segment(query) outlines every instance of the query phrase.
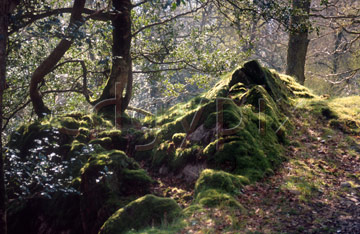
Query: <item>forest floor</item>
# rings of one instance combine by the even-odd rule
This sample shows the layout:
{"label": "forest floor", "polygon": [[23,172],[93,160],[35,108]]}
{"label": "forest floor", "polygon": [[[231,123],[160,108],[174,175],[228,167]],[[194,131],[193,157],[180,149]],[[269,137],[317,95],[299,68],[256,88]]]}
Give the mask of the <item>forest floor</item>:
{"label": "forest floor", "polygon": [[325,121],[312,117],[310,113],[298,112],[295,116],[294,120],[295,129],[290,139],[290,145],[287,149],[287,160],[274,175],[266,178],[262,181],[244,187],[241,194],[238,198],[239,202],[246,208],[246,212],[225,207],[204,209],[195,212],[186,219],[187,226],[180,231],[180,233],[309,233],[359,233],[360,227],[360,137],[347,135],[340,131],[328,128]]}

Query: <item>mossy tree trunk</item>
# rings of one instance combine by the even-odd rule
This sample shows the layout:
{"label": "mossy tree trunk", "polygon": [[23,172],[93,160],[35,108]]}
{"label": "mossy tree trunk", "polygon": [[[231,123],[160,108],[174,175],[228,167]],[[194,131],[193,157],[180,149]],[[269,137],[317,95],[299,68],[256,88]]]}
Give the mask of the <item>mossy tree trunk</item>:
{"label": "mossy tree trunk", "polygon": [[44,77],[51,72],[53,68],[60,60],[73,43],[74,34],[75,32],[72,28],[78,28],[79,24],[82,20],[81,14],[83,11],[86,0],[75,0],[71,15],[70,22],[68,29],[69,33],[68,37],[63,38],[60,42],[47,58],[39,65],[32,75],[30,85],[30,96],[35,112],[40,119],[51,112],[45,105],[43,101],[42,95],[39,89],[39,84],[44,83]]}
{"label": "mossy tree trunk", "polygon": [[131,43],[131,13],[132,5],[130,0],[113,0],[113,7],[118,14],[112,19],[113,31],[112,61],[112,67],[110,77],[99,99],[94,104],[98,104],[102,101],[116,99],[116,104],[117,114],[122,114],[127,107],[130,101],[132,90],[132,61],[130,53]]}
{"label": "mossy tree trunk", "polygon": [[311,0],[292,0],[292,6],[293,10],[290,21],[290,29],[288,46],[287,55],[287,61],[286,74],[290,75],[295,77],[299,83],[304,84],[305,80],[305,67],[306,57],[309,41],[308,37],[309,29],[309,17]]}

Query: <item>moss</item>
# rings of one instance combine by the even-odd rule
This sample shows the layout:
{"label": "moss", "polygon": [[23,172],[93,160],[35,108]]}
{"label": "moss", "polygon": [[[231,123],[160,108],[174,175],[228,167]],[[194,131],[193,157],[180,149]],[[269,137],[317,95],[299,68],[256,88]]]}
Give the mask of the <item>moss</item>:
{"label": "moss", "polygon": [[131,145],[134,150],[133,152],[130,152],[132,158],[133,157],[135,160],[140,161],[151,162],[154,152],[153,147],[145,147],[146,145],[148,146],[155,142],[157,138],[156,137],[155,131],[146,131],[145,133],[137,131],[136,135],[134,140],[130,141],[130,147]]}
{"label": "moss", "polygon": [[[312,98],[316,97],[309,89],[302,85],[297,82],[296,81],[293,77],[283,74],[278,74],[279,79],[280,77],[280,79],[292,93],[294,95],[297,97],[302,98]],[[273,74],[277,74],[275,71],[272,71]]]}
{"label": "moss", "polygon": [[[230,99],[222,99],[217,102],[218,106],[218,110],[214,109],[212,110],[213,112],[209,114],[204,122],[204,127],[208,129],[214,128],[217,121],[222,125],[222,128],[229,129],[238,126],[242,121],[242,115],[241,111],[234,102]],[[210,112],[206,112],[204,113],[208,113]]]}
{"label": "moss", "polygon": [[81,126],[80,125],[79,121],[72,117],[62,117],[60,120],[60,122],[61,126],[69,129],[77,129]]}
{"label": "moss", "polygon": [[158,168],[162,166],[162,165],[170,162],[174,156],[175,152],[175,148],[174,144],[169,141],[164,141],[166,142],[163,142],[155,149],[154,154],[152,159],[152,163],[151,163],[153,168]]}
{"label": "moss", "polygon": [[240,189],[245,185],[249,184],[250,182],[247,178],[243,176],[235,175],[222,171],[218,171],[210,169],[205,169],[207,170],[202,171],[196,183],[195,188],[195,194],[197,194],[203,191],[210,189],[218,189],[230,194],[240,194]]}
{"label": "moss", "polygon": [[75,140],[71,143],[71,147],[70,150],[67,155],[65,159],[69,159],[69,158],[73,157],[73,158],[78,156],[82,154],[83,154],[83,150],[85,149],[86,145],[86,144],[77,140]]}
{"label": "moss", "polygon": [[95,141],[103,147],[107,149],[116,149],[125,151],[127,147],[128,143],[128,141],[124,135],[122,131],[114,129],[113,130],[109,130],[100,132],[97,137],[99,138],[95,140]]}
{"label": "moss", "polygon": [[195,197],[194,204],[191,206],[198,205],[208,207],[230,207],[234,207],[241,210],[243,212],[245,210],[241,204],[236,200],[234,196],[241,194],[240,190],[242,186],[250,183],[248,179],[243,176],[235,175],[222,171],[218,171],[210,169],[205,169],[200,175],[195,185]]}
{"label": "moss", "polygon": [[[93,155],[84,166],[81,170],[81,181],[80,192],[82,193],[81,202],[82,212],[84,212],[85,233],[92,232],[99,229],[101,226],[111,214],[121,207],[120,205],[124,205],[124,200],[129,197],[139,197],[149,192],[150,186],[154,181],[148,176],[145,170],[141,169],[138,163],[133,159],[128,157],[123,151],[115,150],[106,151]],[[101,212],[101,216],[97,216],[99,212]]]}
{"label": "moss", "polygon": [[92,144],[98,144],[105,148],[109,148],[112,143],[112,139],[109,137],[104,137],[102,138],[98,138],[90,141],[89,143]]}
{"label": "moss", "polygon": [[[259,115],[254,113],[251,109],[251,107],[244,107],[242,110],[242,115],[241,124],[235,132],[231,135],[226,135],[217,139],[209,144],[203,151],[205,157],[209,165],[215,168],[220,169],[247,176],[252,181],[259,179],[267,173],[265,172],[275,167],[283,160],[283,147],[279,144],[279,140],[277,135],[271,124],[272,119],[269,117],[266,118],[266,125],[263,132],[259,130]],[[254,174],[254,170],[259,171]]]}
{"label": "moss", "polygon": [[208,207],[234,207],[239,209],[243,211],[245,210],[243,206],[232,196],[228,194],[218,190],[214,189],[209,189],[199,193],[196,198],[195,202],[203,206]]}
{"label": "moss", "polygon": [[172,170],[176,172],[180,169],[184,167],[188,164],[196,161],[196,155],[200,150],[199,146],[195,146],[197,145],[194,146],[189,148],[177,148],[175,152],[174,157],[169,159],[169,165]]}
{"label": "moss", "polygon": [[[147,174],[135,161],[135,160],[126,156],[124,152],[116,150],[106,151],[98,155],[91,157],[81,170],[82,175],[83,179],[87,180],[87,183],[96,183],[102,179],[100,178],[104,178],[104,182],[103,185],[107,187],[107,190],[118,193],[119,195],[130,194],[133,192],[142,193],[149,190],[149,185],[154,182]],[[139,191],[134,191],[136,189]]]}
{"label": "moss", "polygon": [[176,146],[180,146],[184,139],[185,139],[186,135],[185,133],[176,133],[172,136],[172,140]]}
{"label": "moss", "polygon": [[[251,61],[236,71],[231,76],[227,75],[222,78],[214,88],[201,96],[206,98],[206,103],[194,105],[188,104],[179,104],[163,114],[161,118],[163,122],[159,135],[162,142],[154,152],[153,166],[158,167],[165,164],[169,168],[176,169],[198,158],[191,157],[191,146],[186,149],[176,149],[181,142],[176,136],[184,136],[196,131],[198,127],[203,126],[206,133],[215,134],[216,139],[209,137],[203,143],[205,147],[199,158],[204,159],[210,167],[246,176],[252,181],[259,179],[266,175],[273,173],[273,169],[284,159],[282,143],[287,143],[287,134],[291,129],[291,124],[287,121],[282,113],[287,111],[291,105],[292,99],[296,97],[295,90],[307,92],[306,89],[296,85],[291,77],[280,78],[278,74],[260,66],[256,61]],[[170,117],[164,121],[167,113]],[[228,94],[232,98],[225,98]],[[170,138],[175,143],[170,142]]]}
{"label": "moss", "polygon": [[139,230],[140,229],[152,225],[159,225],[163,222],[170,222],[174,220],[181,215],[181,209],[174,200],[167,198],[163,198],[157,197],[153,195],[147,195],[130,203],[125,207],[120,209],[113,214],[104,224],[100,229],[99,233],[104,234],[118,234],[125,233],[131,229]]}
{"label": "moss", "polygon": [[327,101],[319,100],[315,100],[311,102],[310,101],[309,106],[310,108],[312,113],[318,116],[322,116],[326,118],[327,119],[337,119],[338,117],[337,113],[331,108],[329,106]]}

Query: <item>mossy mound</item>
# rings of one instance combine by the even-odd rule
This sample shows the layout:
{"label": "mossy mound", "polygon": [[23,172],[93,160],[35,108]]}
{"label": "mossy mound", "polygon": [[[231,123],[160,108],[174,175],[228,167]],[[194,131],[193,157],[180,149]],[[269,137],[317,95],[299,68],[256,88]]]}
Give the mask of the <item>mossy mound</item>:
{"label": "mossy mound", "polygon": [[331,128],[336,128],[348,134],[360,134],[360,96],[352,96],[350,97],[333,98],[323,97],[318,97],[311,99],[299,99],[297,106],[302,109],[310,111],[310,113],[314,115],[323,121],[327,122]]}
{"label": "mossy mound", "polygon": [[169,198],[163,198],[157,197],[153,195],[147,195],[130,203],[124,207],[115,212],[104,224],[100,229],[99,233],[104,234],[120,234],[125,233],[131,229],[138,230],[145,227],[153,225],[158,225],[162,223],[168,223],[173,221],[173,220],[181,215],[181,210],[175,201]]}
{"label": "mossy mound", "polygon": [[147,174],[138,164],[134,159],[130,158],[122,151],[114,150],[100,153],[102,154],[93,155],[81,170],[81,181],[80,190],[82,194],[81,201],[81,206],[83,214],[83,218],[86,224],[85,229],[85,233],[93,233],[100,228],[104,221],[117,209],[125,205],[129,197],[137,197],[145,194],[149,192],[149,188],[153,181]]}
{"label": "mossy mound", "polygon": [[[138,163],[127,155],[141,155],[134,151],[137,144],[145,144],[154,134],[145,133],[130,127],[121,131],[115,130],[113,125],[102,117],[95,114],[89,115],[78,113],[72,113],[64,116],[53,117],[21,126],[11,135],[6,154],[7,186],[8,197],[15,203],[19,201],[21,206],[10,208],[9,212],[15,221],[24,214],[34,201],[39,198],[41,202],[36,202],[38,211],[30,221],[35,224],[25,223],[29,228],[29,233],[39,233],[39,228],[43,228],[46,233],[54,233],[63,230],[70,233],[96,233],[107,218],[116,210],[124,206],[133,200],[148,193],[151,186],[154,182],[145,170],[141,169]],[[38,224],[40,216],[50,216],[57,222],[61,220],[67,221],[67,217],[55,216],[48,210],[57,209],[56,203],[62,201],[60,196],[52,197],[53,193],[58,191],[66,193],[70,192],[77,194],[78,201],[74,215],[80,224],[68,230],[60,225],[51,223]],[[43,203],[50,207],[45,207]],[[72,207],[67,208],[72,211]],[[59,214],[63,211],[59,209]],[[80,227],[80,231],[76,228]]]}
{"label": "mossy mound", "polygon": [[241,194],[240,190],[244,185],[249,184],[249,180],[245,177],[228,173],[223,171],[217,171],[210,169],[205,169],[200,175],[196,183],[195,188],[195,197],[194,204],[196,204],[207,207],[226,206],[235,207],[240,209],[244,211],[245,210],[241,204],[236,200],[234,196]]}
{"label": "mossy mound", "polygon": [[[297,97],[313,97],[310,91],[295,82],[293,78],[281,75],[260,66],[258,62],[252,61],[244,64],[242,68],[238,69],[231,75],[225,75],[214,88],[186,103],[178,104],[153,120],[160,128],[158,136],[160,143],[153,152],[152,168],[161,168],[165,167],[172,170],[184,168],[186,164],[205,163],[211,168],[218,169],[245,176],[252,181],[260,179],[264,176],[272,173],[274,168],[284,160],[282,144],[287,144],[286,134],[292,128],[290,123],[285,116]],[[201,149],[196,152],[191,150],[196,145]],[[178,157],[181,155],[188,155],[185,157]]]}
{"label": "mossy mound", "polygon": [[232,196],[231,195],[220,190],[212,189],[207,189],[209,190],[200,191],[195,200],[195,204],[196,203],[202,206],[209,207],[231,207],[239,209],[243,211],[245,211],[244,207]]}
{"label": "mossy mound", "polygon": [[107,190],[112,191],[120,195],[132,194],[135,192],[142,194],[147,190],[149,186],[153,181],[147,174],[134,159],[128,157],[123,151],[115,150],[105,151],[91,157],[81,170],[82,180],[86,180],[87,183],[100,184],[107,187]]}
{"label": "mossy mound", "polygon": [[222,171],[218,171],[210,169],[205,169],[207,170],[203,170],[198,179],[195,186],[195,195],[196,195],[202,191],[204,191],[210,189],[214,189],[221,190],[227,193],[232,194],[240,194],[240,189],[245,185],[249,184],[250,182],[246,177],[242,176],[236,175]]}

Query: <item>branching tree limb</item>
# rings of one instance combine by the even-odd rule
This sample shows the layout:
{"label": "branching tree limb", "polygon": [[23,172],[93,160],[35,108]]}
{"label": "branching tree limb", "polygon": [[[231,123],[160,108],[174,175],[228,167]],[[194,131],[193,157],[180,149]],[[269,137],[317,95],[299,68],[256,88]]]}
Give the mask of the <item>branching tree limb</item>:
{"label": "branching tree limb", "polygon": [[43,82],[45,76],[50,72],[63,56],[73,43],[73,36],[74,29],[78,28],[80,23],[82,22],[82,17],[81,15],[85,4],[85,0],[75,0],[71,15],[70,22],[68,27],[68,31],[70,31],[70,39],[66,38],[62,39],[55,49],[52,52],[39,66],[34,72],[31,78],[30,87],[30,96],[35,112],[40,119],[51,112],[45,105],[43,101],[42,96],[38,89],[38,85]]}

